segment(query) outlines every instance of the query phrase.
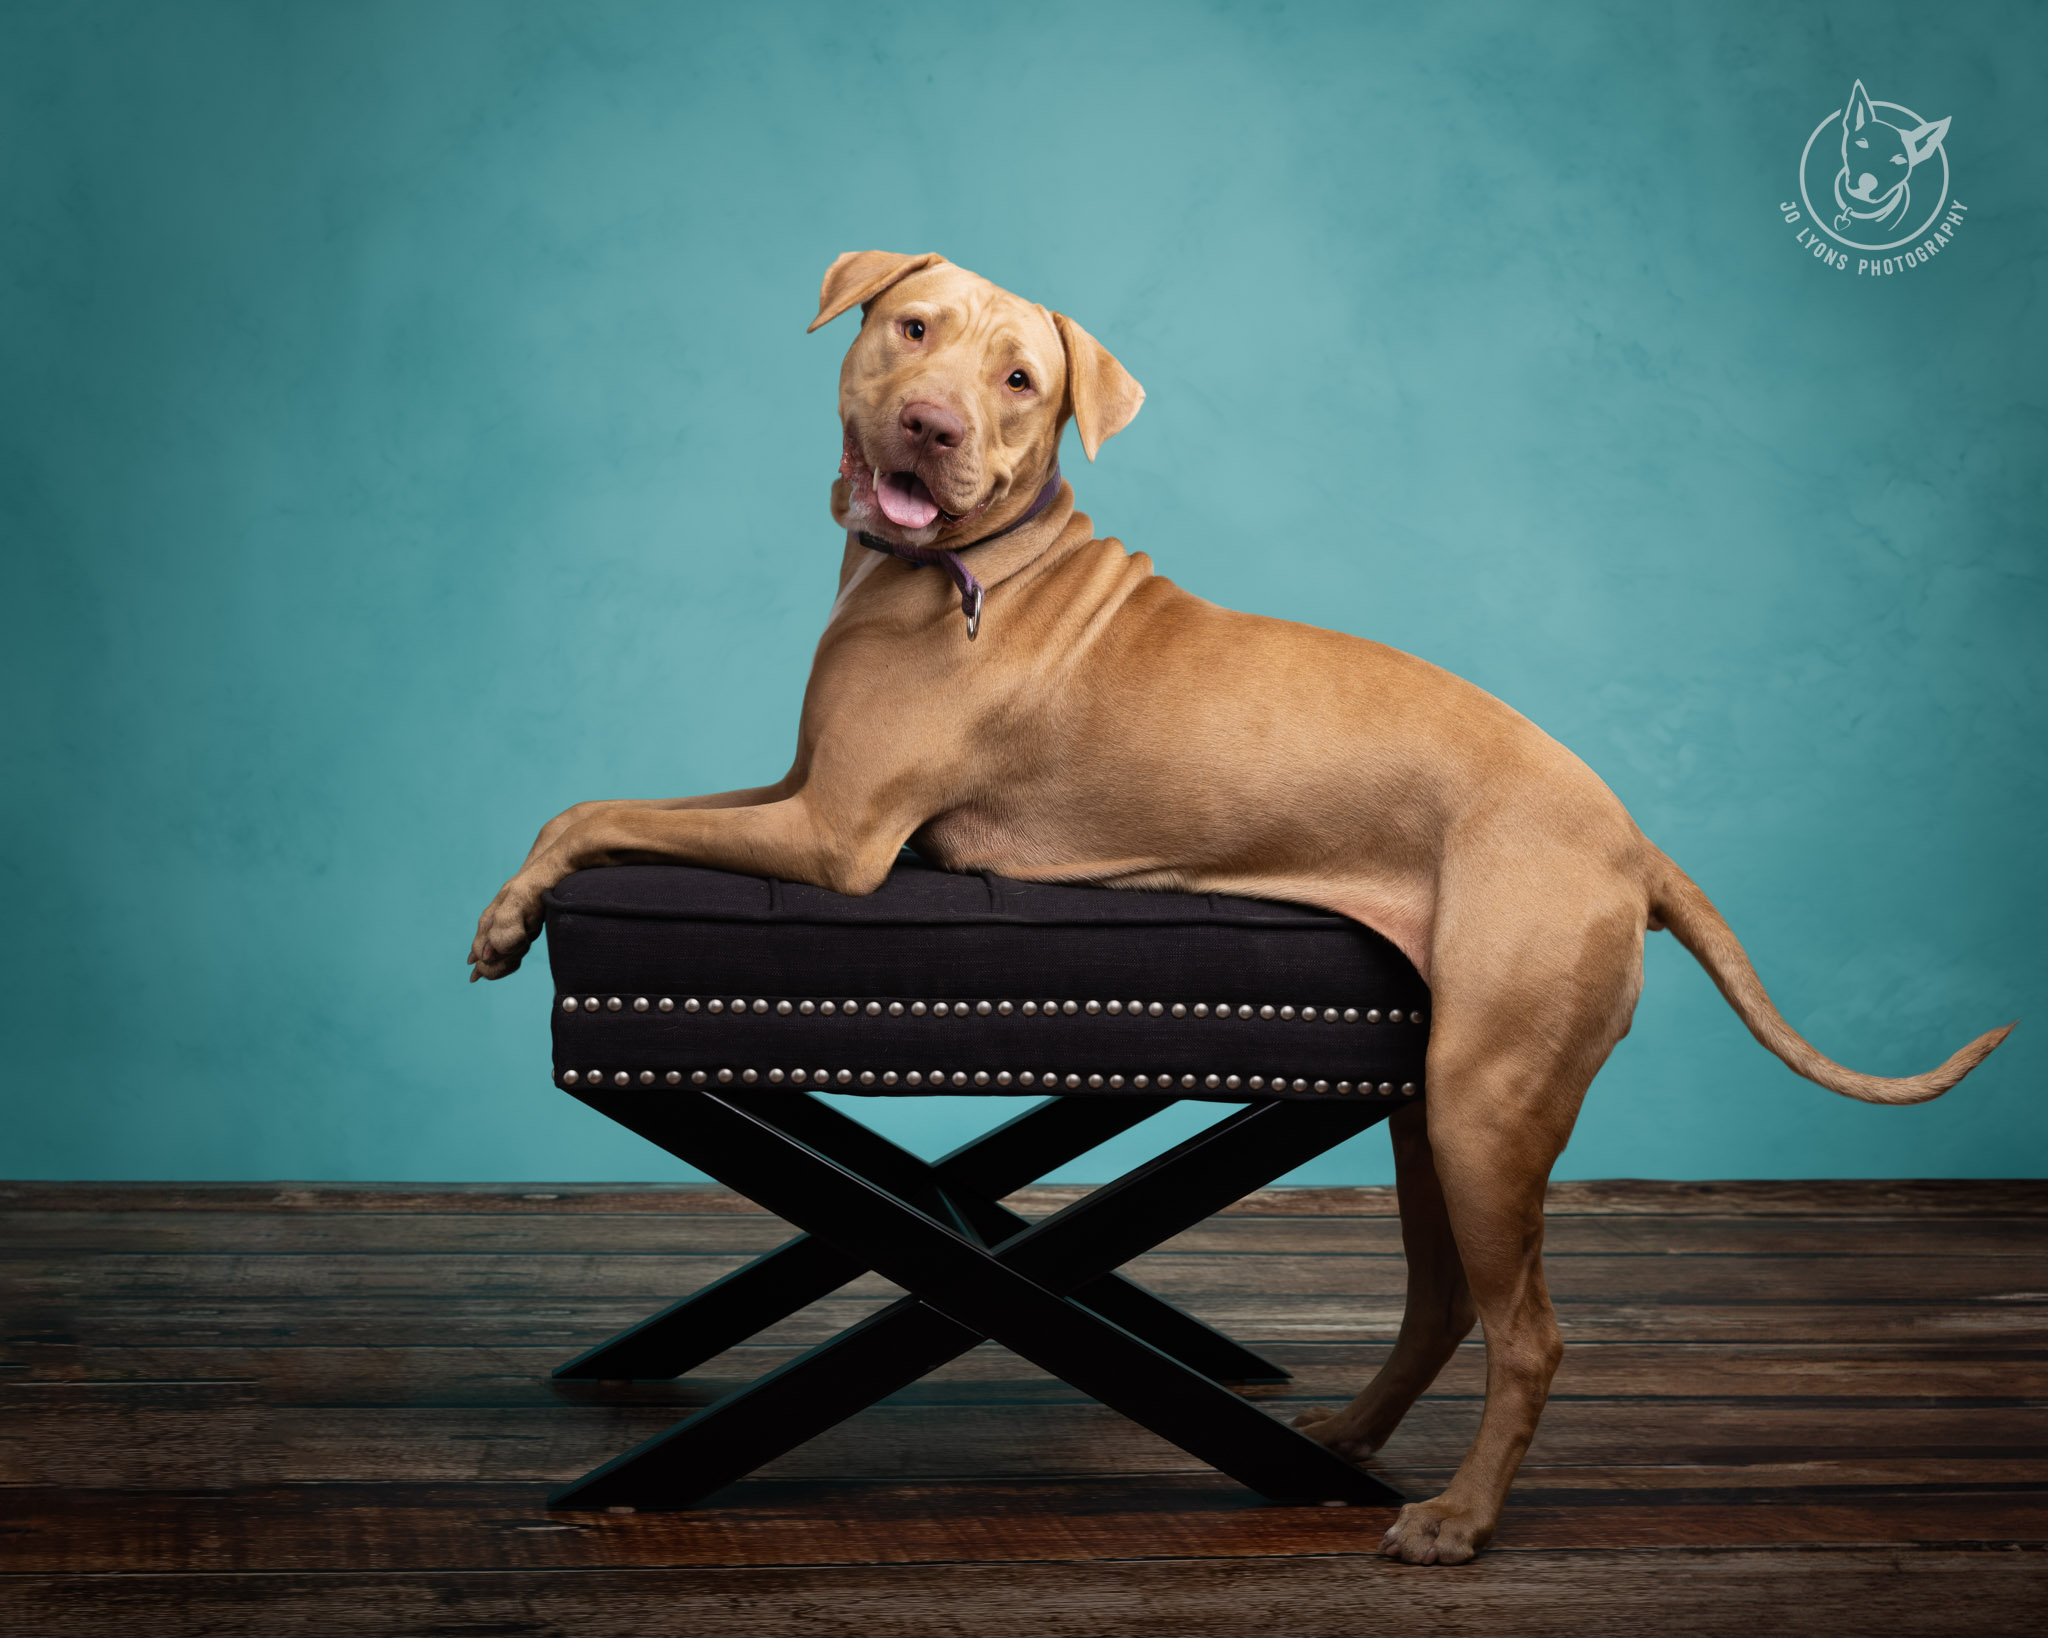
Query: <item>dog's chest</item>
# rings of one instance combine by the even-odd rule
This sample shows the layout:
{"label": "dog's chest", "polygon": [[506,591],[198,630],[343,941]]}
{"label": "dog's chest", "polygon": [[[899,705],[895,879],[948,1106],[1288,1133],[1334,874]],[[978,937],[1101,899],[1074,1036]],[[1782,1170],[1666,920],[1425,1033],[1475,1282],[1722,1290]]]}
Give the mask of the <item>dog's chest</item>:
{"label": "dog's chest", "polygon": [[1000,802],[958,807],[930,820],[913,835],[912,843],[919,853],[944,869],[960,871],[986,870],[1024,878],[1050,871],[1070,873],[1077,859],[1093,851],[1086,836],[1054,832],[1042,822],[1035,824],[1025,812],[1010,812]]}
{"label": "dog's chest", "polygon": [[1017,852],[1015,827],[991,809],[979,805],[954,809],[929,821],[917,831],[911,840],[919,852],[942,867],[955,870],[1002,869]]}

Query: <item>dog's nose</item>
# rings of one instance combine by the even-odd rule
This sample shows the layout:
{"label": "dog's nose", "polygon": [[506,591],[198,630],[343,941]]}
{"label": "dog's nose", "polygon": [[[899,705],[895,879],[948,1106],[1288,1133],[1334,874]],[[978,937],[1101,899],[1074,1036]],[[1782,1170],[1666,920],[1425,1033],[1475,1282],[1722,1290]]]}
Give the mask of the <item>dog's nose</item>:
{"label": "dog's nose", "polygon": [[964,424],[959,416],[937,404],[919,401],[905,405],[899,417],[899,425],[915,447],[921,450],[930,445],[945,451],[957,448],[964,439]]}

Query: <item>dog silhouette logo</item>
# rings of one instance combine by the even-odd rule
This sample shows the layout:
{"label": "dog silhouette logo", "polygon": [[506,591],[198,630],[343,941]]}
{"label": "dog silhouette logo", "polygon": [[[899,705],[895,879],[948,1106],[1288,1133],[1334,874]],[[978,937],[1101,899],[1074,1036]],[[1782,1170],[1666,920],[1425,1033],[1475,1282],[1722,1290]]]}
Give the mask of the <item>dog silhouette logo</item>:
{"label": "dog silhouette logo", "polygon": [[1945,142],[1952,118],[1927,120],[1900,104],[1872,100],[1858,78],[1844,107],[1823,118],[1808,140],[1801,161],[1801,191],[1809,219],[1836,242],[1858,251],[1888,251],[1922,238],[1948,202],[1950,177]]}

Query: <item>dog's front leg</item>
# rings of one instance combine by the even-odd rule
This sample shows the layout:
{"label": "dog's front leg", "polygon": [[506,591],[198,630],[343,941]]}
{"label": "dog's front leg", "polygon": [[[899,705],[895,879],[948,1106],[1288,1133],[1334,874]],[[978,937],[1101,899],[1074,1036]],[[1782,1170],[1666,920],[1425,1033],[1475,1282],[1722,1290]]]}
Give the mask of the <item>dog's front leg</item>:
{"label": "dog's front leg", "polygon": [[773,802],[724,808],[609,805],[571,821],[501,889],[481,919],[469,956],[474,977],[499,978],[515,970],[541,928],[543,894],[574,871],[598,865],[643,862],[681,862],[811,883],[847,893],[867,893],[879,886],[915,822],[850,822],[803,791]]}
{"label": "dog's front leg", "polygon": [[550,848],[572,824],[604,813],[625,809],[665,811],[755,806],[782,799],[787,793],[789,778],[769,786],[675,799],[608,799],[588,800],[574,804],[546,822],[539,832],[522,866],[529,866]]}

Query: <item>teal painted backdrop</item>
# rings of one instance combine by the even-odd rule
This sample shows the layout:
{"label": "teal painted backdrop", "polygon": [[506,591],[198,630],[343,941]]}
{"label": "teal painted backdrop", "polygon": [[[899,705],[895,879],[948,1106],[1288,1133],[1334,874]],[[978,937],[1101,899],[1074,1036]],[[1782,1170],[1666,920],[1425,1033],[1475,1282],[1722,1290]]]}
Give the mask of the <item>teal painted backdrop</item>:
{"label": "teal painted backdrop", "polygon": [[[2039,115],[2048,12],[2036,4],[1046,5],[1035,6],[70,2],[0,5],[0,522],[5,681],[0,1173],[23,1176],[564,1179],[675,1176],[674,1166],[550,1089],[544,962],[495,987],[462,982],[472,920],[546,817],[578,797],[724,789],[780,773],[841,546],[825,504],[839,449],[832,388],[851,320],[806,339],[820,273],[845,248],[932,249],[1083,320],[1149,388],[1144,415],[1075,479],[1094,519],[1208,598],[1380,637],[1475,678],[1576,748],[1721,904],[1796,1026],[1857,1067],[1906,1073],[2014,1015],[2030,1023],[1960,1092],[1915,1111],[1856,1107],[1799,1082],[1753,1045],[1688,958],[1658,936],[1635,1029],[1597,1085],[1562,1170],[1574,1176],[2039,1175],[2048,1148],[2042,919],[2048,210]],[[1885,279],[1828,270],[1783,219],[1806,136],[1861,76],[1875,97],[1943,116],[1966,225],[1932,264]],[[936,1101],[875,1111],[928,1148],[978,1117]],[[1316,1168],[1319,1179],[1384,1179],[1385,1138],[1371,1135]]]}

